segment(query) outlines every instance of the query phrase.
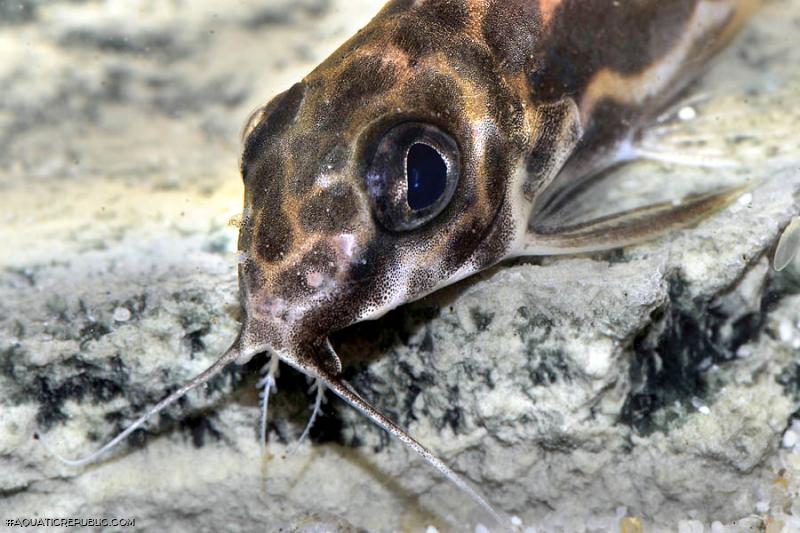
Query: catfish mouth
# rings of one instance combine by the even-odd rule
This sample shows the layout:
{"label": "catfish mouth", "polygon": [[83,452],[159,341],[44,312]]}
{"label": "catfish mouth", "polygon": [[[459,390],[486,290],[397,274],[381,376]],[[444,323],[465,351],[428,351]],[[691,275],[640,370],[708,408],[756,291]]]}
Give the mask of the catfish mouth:
{"label": "catfish mouth", "polygon": [[258,354],[265,354],[269,357],[277,357],[282,361],[311,377],[318,378],[320,370],[335,377],[341,373],[342,365],[329,340],[331,332],[314,322],[314,317],[311,313],[298,311],[292,303],[273,298],[263,299],[269,303],[265,305],[255,304],[244,308],[245,315],[240,332],[234,344],[239,355],[235,361],[241,365],[247,364]]}
{"label": "catfish mouth", "polygon": [[[237,349],[239,354],[235,361],[238,365],[244,365],[250,363],[253,358],[262,354],[269,358],[276,358],[310,377],[317,379],[338,377],[342,371],[342,364],[337,354],[334,350],[328,337],[317,337],[312,342],[294,343],[277,348],[270,343],[243,344],[240,339]],[[239,339],[244,338],[240,335]]]}

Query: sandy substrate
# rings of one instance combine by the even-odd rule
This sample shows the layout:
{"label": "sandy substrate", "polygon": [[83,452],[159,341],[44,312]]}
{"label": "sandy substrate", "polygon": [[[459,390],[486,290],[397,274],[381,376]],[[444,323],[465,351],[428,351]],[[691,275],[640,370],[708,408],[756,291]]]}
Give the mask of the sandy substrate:
{"label": "sandy substrate", "polygon": [[[259,452],[256,383],[260,362],[232,370],[161,417],[108,460],[82,470],[61,466],[30,437],[39,428],[65,456],[87,452],[216,358],[237,335],[238,315],[234,218],[241,209],[240,130],[249,112],[300,78],[373,15],[381,2],[362,0],[127,2],[0,2],[0,424],[0,517],[133,517],[139,530],[210,531],[292,530],[471,531],[491,520],[425,465],[333,399],[308,442],[286,455],[302,430],[312,397],[303,378],[285,369],[272,408],[269,454]],[[593,194],[614,207],[745,180],[762,184],[737,204],[697,227],[644,246],[601,256],[507,264],[341,336],[354,384],[482,490],[492,502],[537,531],[800,531],[800,269],[796,264],[780,275],[771,271],[768,260],[780,231],[798,211],[800,183],[800,3],[780,0],[770,3],[694,91],[689,121],[674,114],[647,138],[656,156],[680,154],[687,164],[644,162],[629,166]]]}

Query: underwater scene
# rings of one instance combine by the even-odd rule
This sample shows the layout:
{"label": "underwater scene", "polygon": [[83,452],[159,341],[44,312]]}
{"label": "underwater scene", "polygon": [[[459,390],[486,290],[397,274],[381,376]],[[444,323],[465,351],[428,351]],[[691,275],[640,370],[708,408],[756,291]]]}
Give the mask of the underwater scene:
{"label": "underwater scene", "polygon": [[797,0],[222,0],[0,0],[0,531],[139,531],[651,533],[800,533],[800,4]]}

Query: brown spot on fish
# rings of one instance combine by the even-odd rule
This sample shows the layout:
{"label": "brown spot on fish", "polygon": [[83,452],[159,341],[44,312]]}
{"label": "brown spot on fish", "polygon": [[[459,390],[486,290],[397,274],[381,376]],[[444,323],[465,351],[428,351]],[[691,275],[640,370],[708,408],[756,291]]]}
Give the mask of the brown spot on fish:
{"label": "brown spot on fish", "polygon": [[[321,174],[335,172],[334,167],[330,168],[326,165],[340,164],[337,168],[341,168],[342,161],[347,158],[347,153],[341,153],[341,146],[334,137],[320,139],[319,137],[301,132],[289,141],[290,146],[289,153],[293,156],[291,160],[293,165],[291,171],[285,176],[288,192],[295,199],[302,201],[305,194],[312,189],[319,179]],[[320,161],[315,158],[301,157],[297,154],[304,154],[309,152],[311,146],[316,154],[326,154],[329,159],[330,163],[320,166]]]}
{"label": "brown spot on fish", "polygon": [[283,154],[275,150],[266,150],[247,164],[244,176],[248,192],[251,197],[251,205],[258,206],[269,206],[279,204],[284,193],[284,181],[285,163]]}
{"label": "brown spot on fish", "polygon": [[387,3],[384,7],[379,16],[382,17],[394,15],[406,12],[417,4],[417,0],[395,0]]}
{"label": "brown spot on fish", "polygon": [[341,105],[357,105],[366,98],[378,96],[393,86],[397,79],[394,64],[384,61],[383,57],[377,56],[363,56],[351,60],[340,75],[340,84],[332,86],[333,94],[331,101],[331,107],[334,111]]}
{"label": "brown spot on fish", "polygon": [[351,222],[358,213],[356,195],[351,186],[345,183],[338,183],[314,195],[303,204],[300,211],[300,223],[306,231],[311,232],[329,233],[334,231],[349,230]]}
{"label": "brown spot on fish", "polygon": [[423,19],[422,23],[433,24],[452,32],[458,32],[463,30],[469,22],[470,17],[468,7],[464,0],[424,0],[421,4],[417,11],[419,17]]}
{"label": "brown spot on fish", "polygon": [[466,41],[463,31],[470,22],[470,14],[467,4],[462,0],[426,0],[416,7],[399,17],[392,32],[392,41],[409,56],[409,61],[413,64],[429,54],[439,50],[454,50],[454,39],[461,43]]}
{"label": "brown spot on fish", "polygon": [[256,252],[259,258],[268,263],[271,263],[279,261],[292,250],[292,246],[294,241],[292,229],[286,218],[285,214],[281,211],[267,213],[263,210],[259,216],[259,221],[256,239]]}
{"label": "brown spot on fish", "polygon": [[462,120],[465,114],[464,98],[462,94],[462,90],[458,83],[450,76],[433,71],[427,71],[415,77],[410,82],[408,88],[404,95],[405,99],[414,103],[416,107],[426,110],[436,110],[440,117],[423,117],[438,123],[447,131],[456,126],[455,122]]}
{"label": "brown spot on fish", "polygon": [[477,218],[472,216],[470,221],[465,220],[461,223],[461,227],[456,229],[449,237],[446,245],[440,254],[444,271],[448,275],[454,274],[469,258],[478,248],[483,239],[485,230],[482,223],[486,222]]}
{"label": "brown spot on fish", "polygon": [[242,163],[242,172],[245,179],[254,161],[267,147],[269,142],[284,132],[293,123],[297,116],[305,95],[306,86],[303,82],[295,84],[292,88],[274,98],[265,108],[260,121],[254,128],[246,140]]}
{"label": "brown spot on fish", "polygon": [[419,27],[420,22],[415,18],[404,16],[397,24],[392,32],[393,43],[407,54],[411,62],[415,62],[434,51],[437,47],[438,43],[433,37],[431,32]]}
{"label": "brown spot on fish", "polygon": [[482,32],[486,42],[504,70],[515,72],[521,71],[531,64],[533,57],[532,53],[537,41],[541,24],[539,11],[536,3],[529,0],[493,0],[488,8],[482,24]]}

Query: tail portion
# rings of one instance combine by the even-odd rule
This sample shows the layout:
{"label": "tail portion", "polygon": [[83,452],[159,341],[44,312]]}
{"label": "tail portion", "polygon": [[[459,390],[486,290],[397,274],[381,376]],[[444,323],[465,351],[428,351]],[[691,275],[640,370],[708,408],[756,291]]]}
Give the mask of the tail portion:
{"label": "tail portion", "polygon": [[178,389],[153,407],[119,434],[96,451],[77,459],[68,459],[63,457],[53,449],[39,432],[34,433],[34,438],[40,441],[47,451],[64,464],[73,467],[81,467],[95,462],[146,423],[150,419],[197,387],[206,383],[225,369],[228,365],[236,360],[240,356],[239,338],[233,344],[213,365]]}
{"label": "tail portion", "polygon": [[396,438],[420,456],[485,510],[503,527],[513,531],[519,530],[508,517],[494,508],[488,501],[432,452],[412,437],[368,402],[345,381],[328,375],[323,378],[326,386],[342,399],[383,429]]}

